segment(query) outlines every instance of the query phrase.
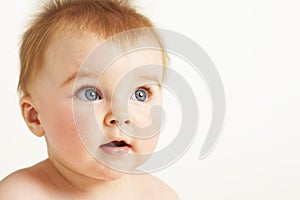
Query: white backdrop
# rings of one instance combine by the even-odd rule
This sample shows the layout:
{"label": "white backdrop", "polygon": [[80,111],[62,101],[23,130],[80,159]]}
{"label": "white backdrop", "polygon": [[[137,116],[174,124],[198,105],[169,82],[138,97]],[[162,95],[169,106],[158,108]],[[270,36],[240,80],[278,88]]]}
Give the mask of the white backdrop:
{"label": "white backdrop", "polygon": [[[300,61],[299,57],[300,49],[300,2],[296,0],[230,0],[226,1],[218,0],[207,1],[183,0],[138,0],[138,4],[143,8],[142,12],[152,19],[157,26],[182,33],[195,41],[204,48],[216,65],[224,83],[227,101],[226,123],[224,128],[222,137],[212,154],[204,160],[198,160],[200,150],[210,119],[208,98],[204,88],[198,95],[201,109],[201,126],[199,134],[191,147],[182,158],[173,165],[155,174],[166,182],[184,199],[229,200],[249,199],[264,200],[300,200],[300,103],[300,78]],[[18,42],[30,15],[34,12],[40,0],[12,0],[2,4],[0,8],[0,89],[1,93],[0,104],[0,122],[1,126],[0,137],[0,180],[17,169],[30,166],[46,157],[46,146],[43,139],[34,137],[27,128],[21,118],[16,90],[18,75]],[[163,136],[161,146],[165,145],[171,139]]]}

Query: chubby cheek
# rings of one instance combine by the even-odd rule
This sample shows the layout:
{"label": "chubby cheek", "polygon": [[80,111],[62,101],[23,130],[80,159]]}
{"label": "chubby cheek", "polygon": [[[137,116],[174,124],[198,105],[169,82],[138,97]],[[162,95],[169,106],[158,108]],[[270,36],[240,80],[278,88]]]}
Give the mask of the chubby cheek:
{"label": "chubby cheek", "polygon": [[134,143],[135,147],[135,153],[144,154],[152,154],[154,151],[157,144],[159,138],[159,134],[156,135],[150,138],[144,139],[135,139]]}
{"label": "chubby cheek", "polygon": [[[135,105],[131,105],[130,107],[129,105],[129,114],[134,125],[140,128],[151,129],[151,133],[148,137],[144,137],[144,136],[139,138],[137,134],[135,134],[136,138],[134,140],[135,152],[138,153],[142,153],[151,154],[154,150],[157,144],[159,138],[160,122],[161,122],[160,113],[155,116],[151,116],[151,110],[153,107],[153,105],[139,106]],[[152,118],[155,117],[154,119]]]}
{"label": "chubby cheek", "polygon": [[145,128],[151,125],[152,120],[151,117],[151,107],[149,106],[141,106],[132,104],[128,106],[128,112],[131,119],[131,121],[134,125],[139,127],[141,128]]}
{"label": "chubby cheek", "polygon": [[82,104],[78,103],[80,104],[76,104],[74,112],[74,119],[76,123],[76,129],[78,136],[80,139],[82,143],[88,151],[90,153],[93,155],[98,151],[100,145],[104,143],[107,139],[103,131],[103,110],[99,109],[97,105],[95,108],[93,104],[89,105]]}
{"label": "chubby cheek", "polygon": [[68,157],[79,156],[84,150],[82,146],[77,132],[76,125],[73,118],[73,111],[72,104],[64,104],[57,102],[53,102],[48,104],[41,114],[41,122],[43,126],[45,131],[45,135],[49,146],[53,152],[62,156],[63,157],[67,156]]}

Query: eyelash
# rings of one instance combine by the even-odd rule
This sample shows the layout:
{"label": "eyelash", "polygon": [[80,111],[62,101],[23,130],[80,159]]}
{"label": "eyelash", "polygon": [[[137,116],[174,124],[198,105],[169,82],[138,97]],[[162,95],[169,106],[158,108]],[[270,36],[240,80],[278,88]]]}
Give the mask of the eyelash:
{"label": "eyelash", "polygon": [[[73,96],[74,97],[76,97],[79,93],[81,90],[89,88],[94,88],[97,92],[102,99],[102,97],[101,93],[96,87],[92,86],[88,85],[90,84],[84,84],[83,86],[78,89],[74,91]],[[136,92],[137,90],[142,89],[146,91],[148,95],[148,100],[146,101],[149,101],[153,95],[154,91],[153,90],[150,86],[142,86],[135,89]]]}
{"label": "eyelash", "polygon": [[77,94],[78,95],[80,91],[84,89],[91,88],[95,89],[100,96],[102,96],[100,94],[102,93],[100,92],[99,91],[95,86],[92,86],[88,84],[84,84],[83,86],[77,89],[73,92],[73,95],[75,98]]}

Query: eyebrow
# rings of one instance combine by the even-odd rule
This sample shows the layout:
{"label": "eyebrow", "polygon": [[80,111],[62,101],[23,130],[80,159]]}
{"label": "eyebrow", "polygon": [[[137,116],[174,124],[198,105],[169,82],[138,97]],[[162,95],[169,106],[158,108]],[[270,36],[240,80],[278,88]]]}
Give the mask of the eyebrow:
{"label": "eyebrow", "polygon": [[152,75],[146,74],[148,75],[141,75],[140,74],[139,79],[147,81],[152,80],[158,82],[162,81],[156,76],[151,74]]}
{"label": "eyebrow", "polygon": [[62,87],[66,85],[67,85],[73,81],[77,78],[90,77],[94,76],[94,74],[85,72],[80,73],[80,75],[77,71],[73,73],[59,86]]}

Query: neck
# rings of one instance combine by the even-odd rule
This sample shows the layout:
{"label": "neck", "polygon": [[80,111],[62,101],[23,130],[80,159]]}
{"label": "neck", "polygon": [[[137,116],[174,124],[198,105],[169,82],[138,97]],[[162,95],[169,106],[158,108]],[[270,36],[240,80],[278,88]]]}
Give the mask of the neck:
{"label": "neck", "polygon": [[[58,161],[50,157],[50,158],[44,161],[43,163],[46,170],[45,172],[51,175],[51,180],[55,185],[55,186],[61,190],[69,191],[75,194],[83,193],[90,194],[100,194],[98,193],[106,194],[117,189],[123,183],[128,181],[128,175],[124,175],[123,177],[116,180],[112,180],[98,179],[86,176],[78,173],[67,167]],[[106,170],[108,169],[103,169]]]}

